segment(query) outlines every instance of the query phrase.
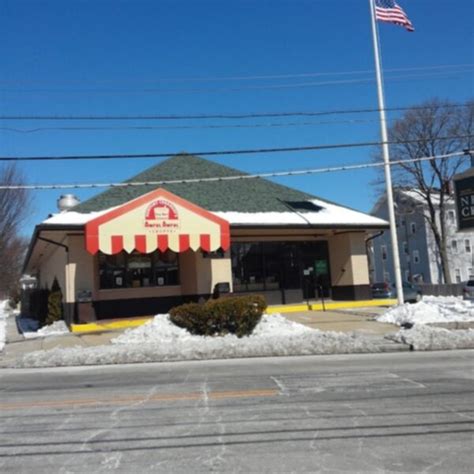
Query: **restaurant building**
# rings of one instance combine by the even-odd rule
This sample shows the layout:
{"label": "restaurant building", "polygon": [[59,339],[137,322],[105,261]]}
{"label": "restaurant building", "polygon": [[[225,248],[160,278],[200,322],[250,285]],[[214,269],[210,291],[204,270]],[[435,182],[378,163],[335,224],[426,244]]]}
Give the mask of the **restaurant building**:
{"label": "restaurant building", "polygon": [[[172,157],[130,179],[143,185],[112,188],[68,210],[51,216],[35,228],[24,265],[24,272],[36,276],[40,288],[50,288],[55,277],[62,289],[66,319],[69,323],[100,319],[157,314],[183,302],[208,299],[217,288],[237,294],[256,293],[264,295],[268,304],[295,303],[324,296],[337,300],[370,299],[370,293],[366,243],[369,234],[389,227],[386,221],[261,178],[245,178],[245,173],[195,156],[182,154]],[[221,179],[210,181],[198,180],[217,177]],[[242,179],[228,179],[237,176]]]}

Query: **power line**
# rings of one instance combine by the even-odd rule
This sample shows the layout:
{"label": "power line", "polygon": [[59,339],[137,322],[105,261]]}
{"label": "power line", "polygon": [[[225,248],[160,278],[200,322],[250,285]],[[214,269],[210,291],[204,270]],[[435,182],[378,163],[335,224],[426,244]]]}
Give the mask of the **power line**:
{"label": "power line", "polygon": [[67,127],[38,127],[30,129],[21,129],[9,127],[0,127],[0,131],[5,131],[26,134],[47,131],[125,131],[130,130],[143,131],[166,130],[201,129],[222,129],[245,128],[272,128],[293,127],[323,125],[351,124],[374,123],[378,123],[379,119],[349,119],[347,120],[319,121],[303,122],[284,122],[266,123],[244,124],[218,125],[220,124],[196,125],[165,125],[161,126],[147,125],[136,126],[100,127],[87,126]]}
{"label": "power line", "polygon": [[[276,90],[293,89],[310,88],[324,86],[365,83],[371,83],[376,80],[373,78],[365,78],[361,79],[350,79],[330,80],[315,82],[309,82],[290,84],[256,85],[232,87],[196,88],[156,88],[128,89],[28,89],[0,89],[0,92],[5,93],[85,93],[89,94],[94,93],[108,94],[127,93],[151,93],[155,94],[164,93],[210,93],[237,92],[257,90]],[[469,70],[451,71],[421,74],[422,73],[393,76],[386,76],[385,81],[395,81],[409,79],[411,80],[429,77],[446,77],[473,71]]]}
{"label": "power line", "polygon": [[[373,74],[375,70],[367,70],[337,71],[329,72],[316,72],[285,74],[271,74],[227,76],[187,77],[163,77],[152,79],[117,79],[119,78],[96,80],[89,80],[79,79],[55,81],[47,80],[31,79],[23,80],[19,79],[7,80],[0,80],[0,84],[7,84],[12,83],[16,84],[47,83],[45,82],[58,84],[65,83],[114,83],[121,82],[129,83],[134,82],[147,83],[170,82],[202,82],[225,81],[273,80],[315,77]],[[461,63],[463,64],[441,65],[423,66],[400,68],[392,68],[384,70],[387,72],[408,72],[467,68],[473,67],[474,63]]]}
{"label": "power line", "polygon": [[[226,119],[235,120],[239,119],[260,118],[288,117],[295,116],[306,117],[336,115],[352,114],[373,113],[380,112],[380,108],[362,108],[360,109],[345,109],[325,111],[301,111],[279,112],[265,112],[241,114],[196,114],[172,115],[168,114],[156,115],[54,115],[0,115],[0,120],[49,120],[53,121],[60,120],[167,120],[193,120]],[[405,106],[403,107],[388,107],[384,109],[387,112],[392,112],[414,110],[425,110],[433,108],[432,106]],[[441,104],[436,106],[438,108],[460,108],[469,107],[469,104]]]}
{"label": "power line", "polygon": [[[317,145],[275,148],[261,148],[232,150],[210,151],[201,151],[181,153],[160,153],[126,154],[96,155],[77,155],[55,156],[17,157],[0,157],[0,161],[48,161],[71,160],[121,159],[158,158],[166,158],[172,156],[183,155],[216,156],[254,154],[269,153],[294,152],[298,152],[335,149],[352,148],[379,146],[385,144],[382,142],[358,142],[356,143],[349,143],[322,145]],[[448,140],[474,138],[474,135],[449,136],[437,137],[436,140]],[[414,140],[394,141],[385,142],[390,145],[418,143],[426,140],[424,139],[412,139]]]}
{"label": "power line", "polygon": [[[0,190],[42,190],[65,189],[82,189],[95,188],[114,187],[118,188],[125,187],[152,186],[171,184],[186,184],[206,182],[218,182],[264,178],[268,178],[305,175],[354,170],[381,167],[385,166],[383,162],[370,163],[352,164],[332,167],[284,171],[217,177],[153,181],[131,182],[107,183],[60,184],[30,185],[0,185]],[[422,162],[438,159],[449,159],[461,156],[466,156],[474,151],[471,150],[433,156],[391,161],[391,166],[409,163]]]}

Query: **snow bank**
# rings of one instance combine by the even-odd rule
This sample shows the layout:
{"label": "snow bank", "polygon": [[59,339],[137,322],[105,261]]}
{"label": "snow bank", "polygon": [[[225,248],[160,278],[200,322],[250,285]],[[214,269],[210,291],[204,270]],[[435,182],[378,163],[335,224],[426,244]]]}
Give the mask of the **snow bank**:
{"label": "snow bank", "polygon": [[4,301],[0,301],[0,351],[2,351],[5,345],[6,335],[6,322],[7,314],[8,300],[2,300]]}
{"label": "snow bank", "polygon": [[347,353],[380,352],[380,347],[372,338],[359,335],[334,332],[324,332],[289,321],[279,314],[264,316],[252,335],[238,339],[234,334],[221,337],[209,337],[193,336],[183,329],[175,326],[169,321],[168,315],[157,315],[153,320],[138,328],[129,330],[112,341],[112,346],[82,347],[44,351],[36,351],[25,355],[15,364],[20,367],[36,367],[110,364],[230,358]]}
{"label": "snow bank", "polygon": [[42,327],[38,331],[34,332],[24,332],[23,335],[26,339],[31,339],[50,336],[54,336],[66,334],[70,332],[65,322],[63,321],[56,321],[50,325]]}
{"label": "snow bank", "polygon": [[426,351],[431,350],[469,349],[474,349],[474,330],[470,329],[466,330],[449,330],[442,328],[434,327],[423,325],[419,325],[407,330],[402,330],[395,334],[387,337],[397,342],[411,345],[414,350]]}
{"label": "snow bank", "polygon": [[255,341],[278,336],[285,337],[293,335],[297,335],[317,331],[308,327],[289,320],[279,314],[268,316],[264,316],[254,330],[252,336],[240,339],[233,335],[228,335],[221,337],[205,337],[192,335],[188,331],[173,324],[170,320],[168,314],[159,314],[151,320],[140,327],[126,330],[122,335],[112,340],[112,344],[133,344],[173,342],[179,340],[188,343],[193,343],[197,345],[206,340],[213,340],[218,339],[224,342],[241,341],[250,340]]}
{"label": "snow bank", "polygon": [[390,309],[376,319],[380,322],[389,323],[400,325],[407,323],[416,324],[441,323],[474,321],[474,306],[471,302],[455,297],[444,297],[424,296],[421,302],[414,304],[406,304]]}

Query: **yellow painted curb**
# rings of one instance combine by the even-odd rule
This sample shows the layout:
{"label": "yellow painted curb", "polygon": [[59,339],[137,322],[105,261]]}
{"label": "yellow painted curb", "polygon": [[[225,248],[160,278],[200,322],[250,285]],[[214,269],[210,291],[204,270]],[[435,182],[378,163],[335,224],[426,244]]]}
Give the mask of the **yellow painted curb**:
{"label": "yellow painted curb", "polygon": [[153,317],[145,317],[141,318],[137,318],[108,321],[94,322],[79,324],[71,324],[71,332],[76,333],[82,333],[99,332],[137,327],[142,325],[149,321]]}
{"label": "yellow painted curb", "polygon": [[[346,309],[366,307],[389,306],[397,304],[397,299],[378,299],[374,300],[346,301],[325,303],[325,310],[342,309]],[[300,312],[305,311],[322,311],[324,306],[320,303],[311,303],[310,301],[309,305],[305,304],[291,305],[269,306],[266,311],[267,314]]]}

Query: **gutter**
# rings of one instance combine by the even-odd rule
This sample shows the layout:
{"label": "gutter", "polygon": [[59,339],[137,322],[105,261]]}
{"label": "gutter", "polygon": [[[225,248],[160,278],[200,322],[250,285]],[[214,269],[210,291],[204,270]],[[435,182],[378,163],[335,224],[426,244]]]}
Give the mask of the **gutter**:
{"label": "gutter", "polygon": [[22,273],[25,273],[26,268],[28,264],[35,246],[37,240],[42,240],[49,243],[64,247],[67,253],[69,248],[63,244],[38,236],[44,230],[82,230],[83,224],[78,225],[74,225],[54,224],[50,225],[46,224],[40,224],[36,225],[30,242],[26,253],[22,268]]}
{"label": "gutter", "polygon": [[389,224],[317,224],[280,224],[244,223],[235,223],[237,224],[230,223],[231,229],[297,229],[327,229],[331,230],[340,229],[344,229],[365,230],[370,229],[372,230],[389,229]]}

